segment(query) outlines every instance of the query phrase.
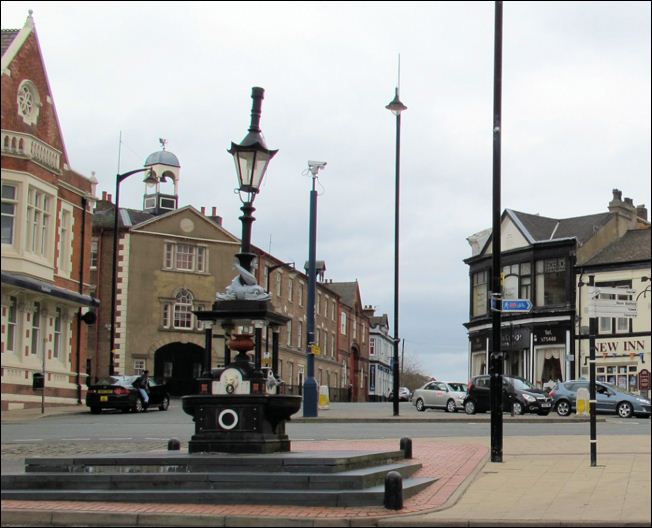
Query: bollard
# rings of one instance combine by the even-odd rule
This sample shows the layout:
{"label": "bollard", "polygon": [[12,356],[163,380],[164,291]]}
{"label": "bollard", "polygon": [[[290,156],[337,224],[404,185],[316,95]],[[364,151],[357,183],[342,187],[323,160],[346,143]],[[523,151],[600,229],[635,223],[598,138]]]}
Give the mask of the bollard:
{"label": "bollard", "polygon": [[400,473],[396,471],[391,471],[386,474],[385,481],[384,508],[388,509],[399,510],[403,508],[402,477]]}
{"label": "bollard", "polygon": [[400,439],[400,448],[404,453],[404,458],[407,459],[412,459],[412,440],[409,438],[405,437]]}
{"label": "bollard", "polygon": [[173,438],[168,441],[168,450],[180,450],[180,441],[177,439]]}

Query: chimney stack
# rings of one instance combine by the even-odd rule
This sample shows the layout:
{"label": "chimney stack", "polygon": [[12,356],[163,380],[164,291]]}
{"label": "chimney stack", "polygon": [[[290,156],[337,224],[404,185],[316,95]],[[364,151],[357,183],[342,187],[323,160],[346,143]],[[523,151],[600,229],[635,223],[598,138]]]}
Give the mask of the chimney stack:
{"label": "chimney stack", "polygon": [[642,205],[637,205],[636,208],[638,218],[643,219],[641,220],[647,221],[648,219],[648,213],[647,209],[644,204],[640,204]]}

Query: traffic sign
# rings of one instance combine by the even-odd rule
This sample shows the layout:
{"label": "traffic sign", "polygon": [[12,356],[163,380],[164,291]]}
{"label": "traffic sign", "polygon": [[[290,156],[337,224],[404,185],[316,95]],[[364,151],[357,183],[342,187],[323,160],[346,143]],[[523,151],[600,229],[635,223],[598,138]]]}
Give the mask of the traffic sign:
{"label": "traffic sign", "polygon": [[526,313],[530,312],[533,306],[531,301],[528,299],[503,299],[501,312],[517,312]]}

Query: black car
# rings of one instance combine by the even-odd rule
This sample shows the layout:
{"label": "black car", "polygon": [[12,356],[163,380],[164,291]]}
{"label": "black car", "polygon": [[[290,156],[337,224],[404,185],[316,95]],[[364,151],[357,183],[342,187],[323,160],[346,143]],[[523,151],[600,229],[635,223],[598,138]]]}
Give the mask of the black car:
{"label": "black car", "polygon": [[[86,396],[86,404],[90,409],[91,413],[98,414],[104,409],[118,409],[124,412],[142,412],[145,408],[140,392],[132,384],[139,376],[110,376],[99,380],[88,388]],[[170,398],[165,384],[159,384],[150,378],[149,408],[156,407],[162,411],[166,411],[169,406]]]}
{"label": "black car", "polygon": [[[548,415],[552,407],[552,399],[542,390],[537,388],[523,378],[503,376],[503,412],[514,412],[514,414],[535,413],[542,415]],[[485,412],[491,410],[490,393],[490,376],[484,375],[473,377],[468,386],[468,393],[464,401],[464,409],[467,414],[474,414],[478,412]]]}

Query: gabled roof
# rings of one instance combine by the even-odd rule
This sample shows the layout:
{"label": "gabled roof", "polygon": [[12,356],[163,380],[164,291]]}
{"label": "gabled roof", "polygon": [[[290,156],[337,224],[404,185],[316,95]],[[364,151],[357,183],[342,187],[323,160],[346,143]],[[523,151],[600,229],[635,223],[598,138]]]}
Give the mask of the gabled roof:
{"label": "gabled roof", "polygon": [[1,55],[4,55],[7,50],[16,37],[20,31],[19,29],[2,29],[1,32],[0,42],[1,46]]}
{"label": "gabled roof", "polygon": [[389,328],[389,324],[388,315],[386,314],[381,315],[383,316],[372,316],[370,319],[370,325],[372,328],[375,327],[384,327]]}
{"label": "gabled roof", "polygon": [[540,242],[561,239],[572,238],[576,238],[580,245],[589,239],[603,226],[610,220],[613,214],[608,212],[564,219],[556,219],[510,210],[506,210],[512,217],[517,219],[520,224],[519,228],[525,230],[524,236],[534,242]]}
{"label": "gabled roof", "polygon": [[651,229],[649,227],[644,229],[633,229],[626,232],[624,236],[605,247],[593,257],[584,264],[584,266],[591,266],[613,264],[638,262],[651,260]]}
{"label": "gabled roof", "polygon": [[331,290],[339,296],[342,303],[350,307],[354,307],[357,301],[359,301],[359,296],[358,282],[338,282],[340,283],[331,282],[322,284],[327,288]]}

